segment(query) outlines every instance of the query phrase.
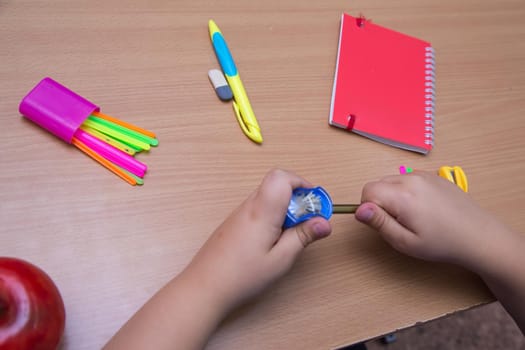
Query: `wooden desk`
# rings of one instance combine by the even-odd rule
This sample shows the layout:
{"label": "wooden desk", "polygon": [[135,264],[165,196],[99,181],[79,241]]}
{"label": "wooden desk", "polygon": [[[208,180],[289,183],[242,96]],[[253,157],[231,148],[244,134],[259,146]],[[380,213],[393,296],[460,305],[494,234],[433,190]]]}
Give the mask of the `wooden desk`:
{"label": "wooden desk", "polygon": [[[525,232],[523,171],[525,162],[525,4],[520,0],[495,2],[461,1],[316,1],[140,1],[92,0],[71,2],[5,1],[0,4],[0,133],[2,141],[0,183],[0,255],[18,256],[39,265],[55,279],[66,301],[67,317],[64,349],[92,349],[101,347],[112,335],[158,288],[183,269],[214,228],[253,190],[270,167],[285,167],[326,188],[337,202],[358,201],[363,183],[396,172],[400,163],[432,171],[445,164],[461,164],[469,174],[472,197],[516,229]],[[421,262],[396,253],[372,231],[357,223],[351,215],[333,218],[334,235],[308,248],[289,275],[256,301],[232,314],[210,340],[209,349],[328,349],[361,340],[493,300],[478,278],[456,267]],[[332,87],[341,12],[363,14],[377,23],[433,42],[437,56],[437,119],[436,148],[426,157],[376,143],[328,126],[327,120]],[[101,106],[103,111],[157,132],[161,145],[149,154],[139,156],[150,168],[143,187],[132,188],[82,154],[18,115],[18,102],[42,78],[48,75]],[[219,102],[207,79],[207,70],[218,66],[208,35],[207,19],[215,18],[229,42],[266,140],[262,146],[254,145],[241,133],[230,105]]]}

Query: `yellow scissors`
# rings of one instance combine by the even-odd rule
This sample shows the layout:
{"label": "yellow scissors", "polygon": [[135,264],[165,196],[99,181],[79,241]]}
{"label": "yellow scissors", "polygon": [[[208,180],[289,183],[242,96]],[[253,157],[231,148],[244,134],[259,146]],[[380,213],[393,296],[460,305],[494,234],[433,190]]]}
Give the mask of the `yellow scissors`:
{"label": "yellow scissors", "polygon": [[468,192],[468,183],[467,178],[463,170],[460,166],[452,166],[454,167],[446,166],[441,166],[438,171],[439,176],[444,178],[455,184],[465,192]]}

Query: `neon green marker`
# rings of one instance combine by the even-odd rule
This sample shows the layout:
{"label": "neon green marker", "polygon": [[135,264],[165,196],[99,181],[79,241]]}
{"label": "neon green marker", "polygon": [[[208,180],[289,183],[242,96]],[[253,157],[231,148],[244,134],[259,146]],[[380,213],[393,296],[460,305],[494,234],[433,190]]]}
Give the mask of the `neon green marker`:
{"label": "neon green marker", "polygon": [[110,136],[128,144],[140,149],[149,150],[150,148],[150,144],[134,138],[127,135],[123,133],[113,129],[110,127],[94,122],[88,119],[84,121],[83,125],[90,127]]}
{"label": "neon green marker", "polygon": [[138,186],[139,185],[143,185],[144,183],[143,179],[122,168],[118,166],[117,166],[118,168],[131,177],[136,180]]}
{"label": "neon green marker", "polygon": [[153,146],[158,146],[158,140],[138,132],[112,122],[104,119],[93,116],[91,116],[87,119],[100,124],[109,127],[116,131],[120,132],[141,141],[149,144]]}
{"label": "neon green marker", "polygon": [[115,139],[107,135],[92,128],[82,125],[81,128],[83,130],[102,141],[103,141],[120,150],[130,155],[134,155],[136,152],[135,148],[131,147],[130,146]]}

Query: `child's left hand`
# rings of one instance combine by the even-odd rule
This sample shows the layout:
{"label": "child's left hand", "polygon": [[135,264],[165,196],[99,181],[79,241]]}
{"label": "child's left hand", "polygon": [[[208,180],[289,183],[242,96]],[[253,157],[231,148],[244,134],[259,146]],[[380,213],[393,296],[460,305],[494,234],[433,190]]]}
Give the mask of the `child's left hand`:
{"label": "child's left hand", "polygon": [[193,275],[215,294],[222,296],[222,303],[230,308],[255,295],[288,271],[298,256],[307,245],[330,234],[331,227],[328,221],[320,217],[316,217],[283,232],[282,227],[293,190],[298,187],[314,187],[310,183],[295,174],[282,170],[272,170],[264,178],[260,186],[218,227],[195,257],[184,273]]}
{"label": "child's left hand", "polygon": [[105,349],[198,349],[203,348],[208,337],[229,310],[261,291],[289,270],[300,252],[309,244],[318,239],[328,236],[331,232],[331,226],[324,218],[316,217],[283,232],[282,228],[293,188],[302,187],[313,187],[310,183],[295,175],[282,170],[274,170],[267,174],[260,185],[215,231],[186,268],[155,295],[125,324],[106,346]]}

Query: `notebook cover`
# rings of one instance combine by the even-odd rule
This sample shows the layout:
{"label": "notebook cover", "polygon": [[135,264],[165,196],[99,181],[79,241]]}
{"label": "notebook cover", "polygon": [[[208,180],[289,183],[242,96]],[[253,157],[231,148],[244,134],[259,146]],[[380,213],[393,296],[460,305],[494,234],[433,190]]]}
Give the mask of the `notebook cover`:
{"label": "notebook cover", "polygon": [[332,97],[329,124],[342,128],[390,145],[426,154],[432,149],[434,128],[434,55],[430,43],[380,26],[362,18],[356,18],[343,13],[341,21],[339,45]]}

